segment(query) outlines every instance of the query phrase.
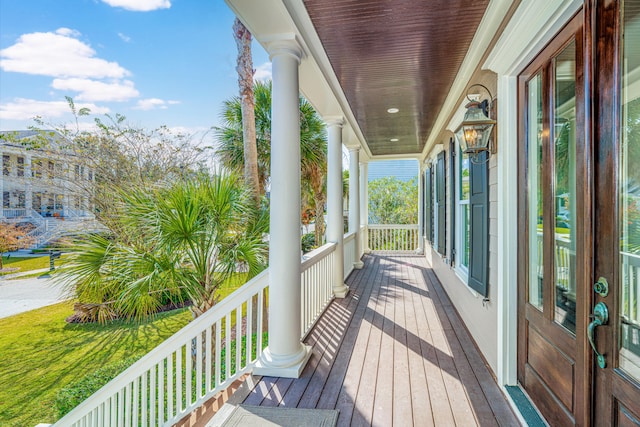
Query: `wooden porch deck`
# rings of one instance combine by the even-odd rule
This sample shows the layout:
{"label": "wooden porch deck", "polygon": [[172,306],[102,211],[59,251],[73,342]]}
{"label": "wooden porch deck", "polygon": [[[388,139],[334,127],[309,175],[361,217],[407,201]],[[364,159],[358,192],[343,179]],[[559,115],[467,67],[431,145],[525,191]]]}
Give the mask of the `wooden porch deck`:
{"label": "wooden porch deck", "polygon": [[365,269],[353,271],[347,282],[351,290],[346,298],[334,300],[305,341],[313,347],[313,354],[299,379],[263,377],[245,400],[244,404],[308,408],[339,409],[338,426],[363,425],[390,426],[494,426],[513,426],[520,425],[440,284],[422,256],[372,254],[365,256]]}

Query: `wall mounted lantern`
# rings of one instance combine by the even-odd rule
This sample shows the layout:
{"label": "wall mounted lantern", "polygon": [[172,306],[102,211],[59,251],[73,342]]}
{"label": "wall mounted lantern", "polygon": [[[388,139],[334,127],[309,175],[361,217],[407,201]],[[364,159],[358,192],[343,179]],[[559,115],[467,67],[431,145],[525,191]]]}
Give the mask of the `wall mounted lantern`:
{"label": "wall mounted lantern", "polygon": [[[480,84],[475,84],[469,87],[469,90],[476,85],[485,89],[490,97],[481,101],[470,99],[467,93],[467,98],[470,102],[464,107],[467,109],[463,121],[456,131],[456,134],[459,140],[462,152],[469,155],[472,161],[476,163],[481,162],[488,161],[491,154],[496,152],[496,145],[492,133],[497,121],[491,118],[495,103],[489,90],[484,86]],[[480,154],[484,152],[488,152],[486,159],[482,160],[483,156]]]}

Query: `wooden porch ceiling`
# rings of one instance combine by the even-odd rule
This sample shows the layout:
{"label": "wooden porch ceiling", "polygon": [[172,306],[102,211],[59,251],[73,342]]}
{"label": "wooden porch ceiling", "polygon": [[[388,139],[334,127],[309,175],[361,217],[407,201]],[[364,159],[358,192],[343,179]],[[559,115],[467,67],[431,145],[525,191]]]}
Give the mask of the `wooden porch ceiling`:
{"label": "wooden porch ceiling", "polygon": [[[489,0],[438,0],[417,2],[409,0],[346,0],[339,2],[327,0],[304,0],[307,11],[358,123],[373,155],[409,155],[421,153],[486,9]],[[395,114],[387,113],[388,108],[396,108],[400,111]]]}
{"label": "wooden porch ceiling", "polygon": [[351,289],[346,299],[335,299],[305,341],[314,348],[312,356],[299,379],[263,377],[243,403],[252,405],[333,409],[339,409],[338,425],[431,426],[475,425],[490,426],[515,426],[519,423],[434,274],[427,266],[424,256],[378,255],[365,256],[365,269],[352,272],[347,282]]}

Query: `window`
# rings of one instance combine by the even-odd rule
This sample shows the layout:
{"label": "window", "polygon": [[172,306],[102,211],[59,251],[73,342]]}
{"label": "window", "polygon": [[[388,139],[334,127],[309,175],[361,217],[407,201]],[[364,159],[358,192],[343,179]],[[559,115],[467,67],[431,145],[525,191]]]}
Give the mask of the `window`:
{"label": "window", "polygon": [[456,164],[455,185],[457,213],[456,220],[457,228],[455,240],[456,254],[456,271],[467,281],[467,285],[475,291],[484,296],[488,296],[489,246],[489,209],[488,158],[486,152],[479,154],[477,162],[472,161],[469,156],[456,149],[458,154]]}
{"label": "window", "polygon": [[24,177],[25,163],[25,158],[23,157],[17,157],[17,176],[20,177]]}
{"label": "window", "polygon": [[436,207],[435,211],[436,217],[435,223],[437,224],[436,229],[436,233],[437,251],[442,255],[446,255],[446,178],[445,151],[438,153],[436,165],[436,175],[435,184],[436,188],[434,193],[436,196]]}
{"label": "window", "polygon": [[432,168],[428,167],[425,172],[425,236],[428,241],[433,244],[433,199]]}
{"label": "window", "polygon": [[48,161],[48,178],[51,179],[54,177],[54,171],[55,167],[54,162],[50,161]]}
{"label": "window", "polygon": [[8,155],[3,155],[3,159],[2,157],[3,163],[3,175],[5,176],[9,176],[10,174],[10,156]]}
{"label": "window", "polygon": [[470,236],[469,208],[470,194],[470,174],[469,159],[468,155],[463,153],[457,148],[458,151],[456,169],[456,187],[457,219],[456,223],[460,225],[457,227],[456,246],[456,266],[459,272],[466,278],[468,274],[469,262]]}
{"label": "window", "polygon": [[33,160],[32,163],[32,177],[39,178],[43,177],[42,176],[42,161],[38,159],[39,160]]}
{"label": "window", "polygon": [[6,209],[10,208],[10,194],[8,191],[4,191],[6,192],[3,192],[3,208]]}

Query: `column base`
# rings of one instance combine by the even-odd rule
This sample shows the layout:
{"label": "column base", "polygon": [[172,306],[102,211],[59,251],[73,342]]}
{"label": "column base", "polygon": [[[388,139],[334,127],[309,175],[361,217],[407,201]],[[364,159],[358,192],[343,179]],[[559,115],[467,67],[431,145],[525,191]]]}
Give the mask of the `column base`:
{"label": "column base", "polygon": [[370,248],[366,248],[364,251],[365,254],[370,254],[372,252]]}
{"label": "column base", "polygon": [[346,284],[342,283],[341,285],[335,286],[333,288],[333,293],[335,298],[345,298],[349,291],[349,287]]}
{"label": "column base", "polygon": [[303,344],[301,344],[298,352],[294,355],[285,357],[273,355],[268,347],[265,349],[253,368],[253,375],[292,378],[299,378],[301,373],[305,366],[311,355],[311,347]]}
{"label": "column base", "polygon": [[357,261],[353,263],[354,270],[355,269],[362,269],[364,267],[364,263],[361,261]]}

